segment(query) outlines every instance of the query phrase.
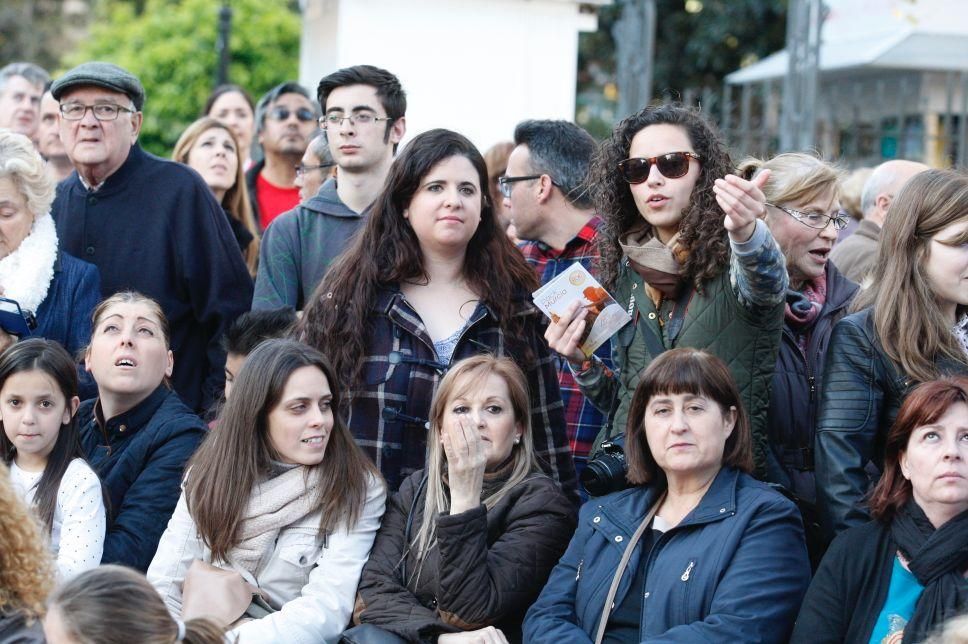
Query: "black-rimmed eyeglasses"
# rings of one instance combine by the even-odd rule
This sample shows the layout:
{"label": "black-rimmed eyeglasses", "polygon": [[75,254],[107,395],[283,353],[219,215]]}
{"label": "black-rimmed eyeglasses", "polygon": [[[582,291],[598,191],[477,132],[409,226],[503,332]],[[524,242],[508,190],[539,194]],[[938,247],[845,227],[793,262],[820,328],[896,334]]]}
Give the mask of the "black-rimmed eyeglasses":
{"label": "black-rimmed eyeglasses", "polygon": [[841,210],[833,215],[824,214],[812,212],[805,212],[767,202],[765,205],[777,208],[795,219],[802,224],[811,228],[824,230],[832,221],[836,230],[843,230],[847,225],[848,221],[848,217],[847,213]]}
{"label": "black-rimmed eyeglasses", "polygon": [[[537,175],[515,176],[502,176],[498,178],[498,186],[501,193],[504,198],[510,198],[513,187],[513,183],[521,181],[541,179],[540,178],[545,175]],[[552,185],[559,186],[559,184],[552,179],[551,181]]]}
{"label": "black-rimmed eyeglasses", "polygon": [[106,103],[91,105],[87,105],[80,103],[66,103],[59,106],[60,113],[65,120],[76,121],[82,120],[86,114],[90,109],[98,121],[109,121],[116,120],[121,112],[134,113],[135,110],[127,108],[111,103]]}

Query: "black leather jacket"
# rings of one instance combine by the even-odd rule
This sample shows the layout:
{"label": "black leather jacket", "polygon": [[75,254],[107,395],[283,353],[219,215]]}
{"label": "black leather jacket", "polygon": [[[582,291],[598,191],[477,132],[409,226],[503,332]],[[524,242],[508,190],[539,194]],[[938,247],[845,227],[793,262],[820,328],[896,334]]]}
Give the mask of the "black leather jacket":
{"label": "black leather jacket", "polygon": [[[834,326],[829,345],[821,398],[815,453],[815,469],[817,489],[817,501],[821,522],[828,539],[850,527],[869,521],[867,511],[859,505],[869,488],[879,477],[882,469],[885,439],[907,392],[916,384],[883,352],[874,329],[872,309],[868,308],[844,318]],[[968,375],[968,365],[939,359],[937,365],[940,373]]]}

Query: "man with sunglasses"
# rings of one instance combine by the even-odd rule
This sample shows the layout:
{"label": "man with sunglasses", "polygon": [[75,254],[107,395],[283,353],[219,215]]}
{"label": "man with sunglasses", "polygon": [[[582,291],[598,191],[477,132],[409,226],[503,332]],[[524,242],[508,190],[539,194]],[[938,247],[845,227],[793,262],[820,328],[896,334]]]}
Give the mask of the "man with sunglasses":
{"label": "man with sunglasses", "polygon": [[273,88],[259,99],[255,111],[256,137],[264,152],[264,159],[253,165],[246,173],[246,183],[255,217],[263,231],[279,215],[294,208],[300,203],[299,188],[296,184],[296,165],[300,163],[316,125],[319,110],[307,90],[296,82],[285,82]]}
{"label": "man with sunglasses", "polygon": [[184,402],[197,412],[207,408],[223,390],[225,356],[219,338],[238,315],[247,310],[253,286],[225,214],[201,177],[187,166],[149,154],[136,143],[142,124],[145,92],[138,78],[116,65],[88,61],[67,72],[51,85],[51,96],[59,102],[59,132],[65,151],[76,170],[60,183],[51,209],[62,250],[97,266],[101,279],[101,294],[106,297],[123,290],[136,290],[157,301],[168,319],[175,364],[171,383]]}
{"label": "man with sunglasses", "polygon": [[[535,269],[543,286],[578,261],[597,277],[600,254],[598,244],[602,219],[595,214],[593,201],[586,183],[589,167],[597,146],[596,141],[585,130],[571,122],[556,120],[528,120],[518,124],[514,133],[514,147],[508,159],[505,175],[499,178],[499,187],[504,198],[504,207],[522,242],[520,248],[526,259]],[[594,440],[605,422],[605,415],[582,394],[565,359],[557,355],[559,385],[565,412],[567,435],[572,448],[576,471],[581,476]],[[611,342],[606,342],[595,353],[607,367],[611,367]]]}
{"label": "man with sunglasses", "polygon": [[[338,175],[328,179],[298,207],[279,216],[264,233],[260,248],[260,259],[252,306],[254,310],[272,309],[287,306],[301,310],[333,259],[343,251],[352,236],[364,222],[366,212],[381,190],[393,161],[395,150],[405,132],[406,95],[397,77],[388,71],[369,65],[358,65],[335,71],[320,80],[317,97],[324,113],[318,124],[324,130],[323,145],[328,145],[327,162],[335,163]],[[330,169],[301,167],[305,177],[311,172],[320,178]]]}

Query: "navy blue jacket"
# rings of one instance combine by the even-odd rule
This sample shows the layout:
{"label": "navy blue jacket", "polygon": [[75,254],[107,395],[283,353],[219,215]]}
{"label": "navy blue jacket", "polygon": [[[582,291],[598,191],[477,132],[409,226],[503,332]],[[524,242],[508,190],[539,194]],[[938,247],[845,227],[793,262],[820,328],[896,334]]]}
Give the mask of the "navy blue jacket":
{"label": "navy blue jacket", "polygon": [[[619,606],[629,590],[635,568],[646,565],[639,639],[654,644],[669,642],[786,642],[810,580],[810,571],[799,514],[794,504],[774,490],[735,469],[723,467],[697,507],[676,526],[657,538],[645,562],[637,547],[619,585],[614,605]],[[525,642],[593,642],[609,587],[627,543],[662,490],[655,486],[639,486],[590,501],[582,507],[577,531],[537,601],[528,611],[524,625]]]}
{"label": "navy blue jacket", "polygon": [[224,353],[219,345],[222,334],[238,315],[248,310],[252,297],[252,282],[225,214],[200,176],[189,167],[150,155],[135,144],[124,164],[95,191],[87,190],[76,171],[59,184],[52,211],[63,250],[97,266],[101,279],[101,294],[106,297],[121,290],[136,290],[158,301],[170,324],[171,346],[175,359],[172,384],[188,406],[199,411],[218,398],[224,385]]}
{"label": "navy blue jacket", "polygon": [[161,385],[143,401],[127,412],[109,420],[104,421],[97,399],[85,401],[79,408],[78,417],[81,443],[88,461],[101,479],[109,496],[108,529],[101,563],[117,563],[146,571],[179,498],[184,466],[208,432],[202,420],[184,405],[176,393]]}
{"label": "navy blue jacket", "polygon": [[54,274],[48,289],[47,295],[36,311],[37,326],[32,335],[56,341],[63,345],[72,356],[77,357],[78,352],[87,346],[91,336],[91,314],[100,298],[100,280],[97,268],[93,265],[75,258],[63,252],[59,252],[54,267]]}
{"label": "navy blue jacket", "polygon": [[[91,339],[91,315],[100,298],[100,280],[97,268],[59,250],[54,266],[54,274],[49,286],[47,295],[35,313],[37,325],[31,335],[59,342],[76,360]],[[80,396],[81,400],[97,396],[96,382],[80,364],[78,369]]]}

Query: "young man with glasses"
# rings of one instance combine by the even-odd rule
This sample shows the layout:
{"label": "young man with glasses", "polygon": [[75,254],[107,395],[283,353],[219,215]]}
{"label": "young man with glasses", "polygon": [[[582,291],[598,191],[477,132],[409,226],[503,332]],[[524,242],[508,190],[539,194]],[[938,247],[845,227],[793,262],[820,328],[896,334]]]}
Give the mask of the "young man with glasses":
{"label": "young man with glasses", "polygon": [[263,230],[280,214],[296,207],[300,202],[299,189],[296,185],[295,167],[301,160],[314,130],[319,115],[317,107],[306,89],[293,81],[279,84],[258,100],[255,111],[256,137],[264,153],[264,158],[247,171],[246,180],[250,199],[256,219]]}
{"label": "young man with glasses", "polygon": [[99,267],[102,296],[125,290],[136,290],[157,301],[170,322],[171,348],[176,359],[171,383],[187,405],[197,411],[204,409],[222,392],[224,356],[219,339],[235,318],[249,307],[252,284],[224,212],[200,176],[185,166],[147,153],[138,146],[145,92],[137,76],[109,63],[89,62],[70,70],[51,85],[51,96],[59,101],[61,141],[76,171],[59,184],[52,210],[62,250]]}
{"label": "young man with glasses", "polygon": [[260,246],[260,260],[252,309],[270,309],[288,306],[301,310],[333,259],[344,250],[350,238],[363,223],[365,214],[381,190],[392,163],[396,148],[405,133],[406,96],[397,77],[385,70],[368,65],[360,65],[339,70],[323,78],[318,86],[318,101],[324,112],[318,124],[325,132],[330,155],[337,168],[337,177],[326,180],[316,194],[294,209],[278,217],[265,232]]}

